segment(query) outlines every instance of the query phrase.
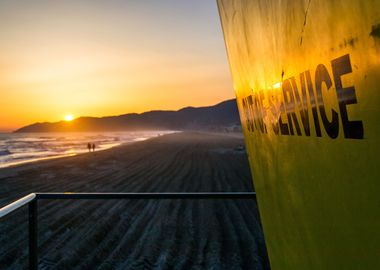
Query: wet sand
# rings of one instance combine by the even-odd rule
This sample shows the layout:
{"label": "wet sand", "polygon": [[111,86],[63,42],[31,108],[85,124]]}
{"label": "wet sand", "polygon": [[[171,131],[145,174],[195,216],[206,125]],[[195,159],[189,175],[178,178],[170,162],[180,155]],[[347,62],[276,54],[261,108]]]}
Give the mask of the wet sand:
{"label": "wet sand", "polygon": [[[249,200],[111,200],[87,201],[60,200],[39,202],[39,269],[269,269],[262,231],[255,201]],[[181,133],[168,135],[107,150],[0,170],[0,207],[31,192],[197,192],[252,191],[251,179],[246,154],[237,147],[244,143],[241,138],[226,135],[191,133]],[[0,269],[27,269],[27,207],[0,220]]]}

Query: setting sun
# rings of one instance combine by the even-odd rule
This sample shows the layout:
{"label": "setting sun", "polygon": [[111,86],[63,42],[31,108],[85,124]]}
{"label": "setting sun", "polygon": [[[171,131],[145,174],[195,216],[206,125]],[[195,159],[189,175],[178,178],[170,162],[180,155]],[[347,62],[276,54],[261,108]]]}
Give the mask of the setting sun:
{"label": "setting sun", "polygon": [[[234,97],[218,14],[216,2],[200,0],[187,1],[93,1],[79,4],[75,1],[42,1],[19,3],[0,0],[0,132],[11,132],[24,126],[39,122],[55,122],[68,119],[64,116],[73,112],[78,116],[102,117],[132,113],[141,113],[152,110],[176,110],[189,106],[208,106]],[[181,14],[173,25],[173,14]],[[137,31],[135,25],[142,26],[141,30]]]}
{"label": "setting sun", "polygon": [[75,118],[71,115],[66,115],[64,118],[65,121],[71,121]]}

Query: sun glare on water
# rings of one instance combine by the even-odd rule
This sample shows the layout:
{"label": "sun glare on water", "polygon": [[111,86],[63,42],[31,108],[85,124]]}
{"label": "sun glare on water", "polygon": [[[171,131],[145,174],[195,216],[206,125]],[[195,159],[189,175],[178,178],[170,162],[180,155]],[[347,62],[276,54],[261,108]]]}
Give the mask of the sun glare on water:
{"label": "sun glare on water", "polygon": [[66,115],[64,118],[65,121],[72,121],[74,119],[73,115]]}

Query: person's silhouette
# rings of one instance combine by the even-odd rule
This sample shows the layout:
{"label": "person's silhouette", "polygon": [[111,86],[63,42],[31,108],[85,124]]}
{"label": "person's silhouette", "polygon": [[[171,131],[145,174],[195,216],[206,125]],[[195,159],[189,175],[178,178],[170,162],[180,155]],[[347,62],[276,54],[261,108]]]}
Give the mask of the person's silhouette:
{"label": "person's silhouette", "polygon": [[92,146],[93,153],[95,150],[95,146],[96,148],[95,143],[93,143]]}
{"label": "person's silhouette", "polygon": [[91,147],[92,147],[90,143],[88,143],[87,146],[89,153],[91,151]]}

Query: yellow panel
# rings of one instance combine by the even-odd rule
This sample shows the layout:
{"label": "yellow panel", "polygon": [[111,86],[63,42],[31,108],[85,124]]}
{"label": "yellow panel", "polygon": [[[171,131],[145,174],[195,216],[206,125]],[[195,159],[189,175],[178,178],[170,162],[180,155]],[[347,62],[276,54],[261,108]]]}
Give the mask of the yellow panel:
{"label": "yellow panel", "polygon": [[235,89],[264,230],[271,266],[274,270],[295,269],[380,269],[380,175],[379,171],[380,103],[380,1],[360,0],[353,1],[343,0],[304,1],[299,0],[217,0]]}

